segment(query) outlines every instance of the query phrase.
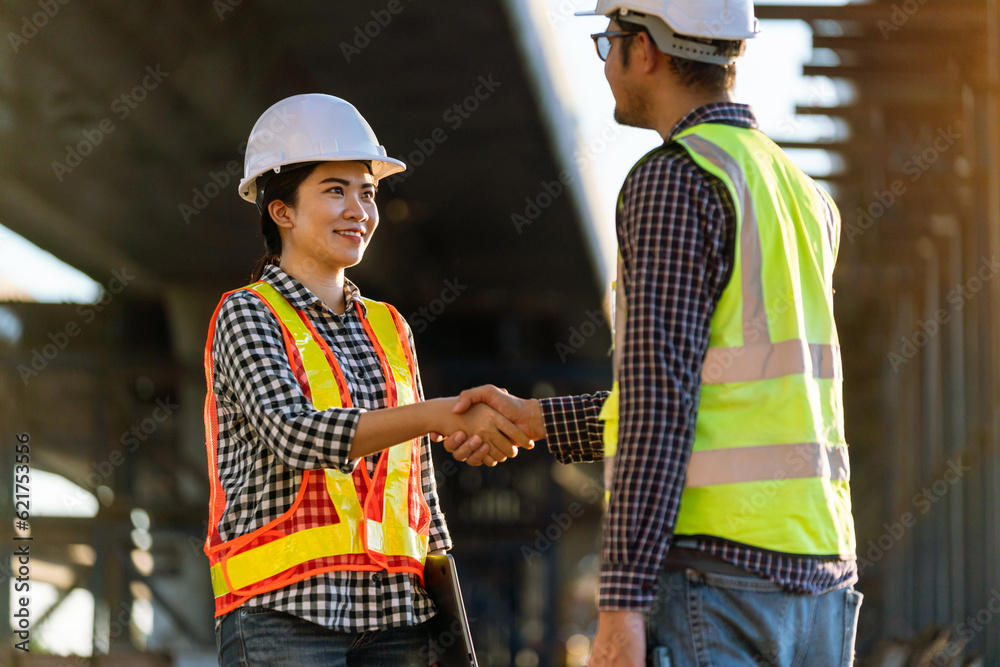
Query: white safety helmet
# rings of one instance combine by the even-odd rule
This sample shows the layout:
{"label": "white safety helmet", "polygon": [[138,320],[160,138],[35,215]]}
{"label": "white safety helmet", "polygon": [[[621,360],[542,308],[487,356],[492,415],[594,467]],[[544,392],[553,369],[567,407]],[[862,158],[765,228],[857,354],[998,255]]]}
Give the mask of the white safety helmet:
{"label": "white safety helmet", "polygon": [[755,37],[759,32],[759,23],[754,16],[753,0],[598,0],[597,6],[593,11],[577,12],[576,16],[604,16],[610,19],[620,19],[645,26],[659,49],[667,54],[687,59],[714,64],[727,65],[735,62],[736,58],[720,55],[713,46],[699,42],[698,39],[728,40],[736,41]]}
{"label": "white safety helmet", "polygon": [[248,140],[245,156],[244,177],[239,186],[240,196],[251,202],[257,202],[257,179],[268,171],[278,173],[283,166],[298,163],[330,161],[367,161],[371,163],[373,177],[377,181],[385,177],[406,170],[406,165],[402,161],[388,157],[385,149],[378,141],[370,126],[353,105],[342,99],[324,94],[300,94],[281,100],[266,110],[255,123]]}

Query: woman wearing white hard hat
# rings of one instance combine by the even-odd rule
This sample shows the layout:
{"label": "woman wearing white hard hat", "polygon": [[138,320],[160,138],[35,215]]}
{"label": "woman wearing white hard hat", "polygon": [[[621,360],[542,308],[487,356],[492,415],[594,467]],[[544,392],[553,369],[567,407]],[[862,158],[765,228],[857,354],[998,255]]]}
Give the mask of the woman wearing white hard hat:
{"label": "woman wearing white hard hat", "polygon": [[327,95],[296,95],[275,104],[259,118],[249,137],[241,196],[258,204],[267,253],[255,273],[253,284],[224,295],[212,320],[206,350],[207,401],[205,414],[211,489],[209,529],[205,549],[211,563],[220,665],[406,665],[427,663],[427,621],[436,612],[423,587],[423,564],[428,553],[452,546],[436,494],[428,433],[466,432],[488,464],[503,460],[530,442],[515,426],[489,408],[454,416],[455,398],[423,400],[410,329],[392,306],[363,298],[343,270],[360,262],[380,220],[375,199],[379,179],[406,169],[401,161],[388,157],[366,121],[349,102]]}

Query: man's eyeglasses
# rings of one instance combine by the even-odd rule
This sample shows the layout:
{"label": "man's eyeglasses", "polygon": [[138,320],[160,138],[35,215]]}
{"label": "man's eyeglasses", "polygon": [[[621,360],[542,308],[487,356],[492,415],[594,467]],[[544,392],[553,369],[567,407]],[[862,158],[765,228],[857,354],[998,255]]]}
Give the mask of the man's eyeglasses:
{"label": "man's eyeglasses", "polygon": [[609,31],[590,35],[594,41],[598,56],[600,60],[606,62],[611,46],[611,37],[623,37],[638,34],[637,31]]}

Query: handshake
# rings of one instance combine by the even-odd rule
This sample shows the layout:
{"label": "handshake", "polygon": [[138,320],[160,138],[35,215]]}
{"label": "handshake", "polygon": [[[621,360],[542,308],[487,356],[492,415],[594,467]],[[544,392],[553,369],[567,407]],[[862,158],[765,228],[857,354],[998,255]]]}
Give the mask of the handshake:
{"label": "handshake", "polygon": [[547,437],[539,402],[535,399],[522,399],[492,385],[484,385],[462,392],[457,399],[438,399],[445,402],[452,402],[451,414],[446,418],[448,437],[436,432],[431,434],[432,441],[443,442],[444,447],[458,461],[463,461],[472,466],[486,465],[493,466],[517,455],[519,448],[532,449],[535,441]]}

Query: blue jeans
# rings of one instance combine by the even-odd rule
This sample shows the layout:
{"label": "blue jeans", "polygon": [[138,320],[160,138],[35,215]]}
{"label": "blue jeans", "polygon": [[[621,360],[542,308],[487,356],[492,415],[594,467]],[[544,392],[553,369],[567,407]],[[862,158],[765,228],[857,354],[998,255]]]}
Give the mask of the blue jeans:
{"label": "blue jeans", "polygon": [[689,571],[664,571],[660,577],[658,598],[647,618],[647,647],[651,654],[656,647],[666,647],[673,667],[849,667],[853,664],[856,629],[862,595],[850,587],[815,596],[789,593],[765,579]]}
{"label": "blue jeans", "polygon": [[228,613],[216,631],[216,637],[220,667],[353,667],[390,665],[404,667],[419,666],[424,667],[428,664],[429,646],[427,624],[392,628],[382,631],[350,633],[338,632],[286,613],[262,607],[243,607]]}

